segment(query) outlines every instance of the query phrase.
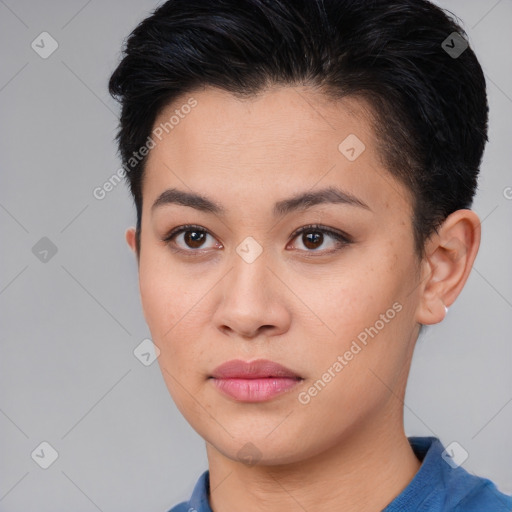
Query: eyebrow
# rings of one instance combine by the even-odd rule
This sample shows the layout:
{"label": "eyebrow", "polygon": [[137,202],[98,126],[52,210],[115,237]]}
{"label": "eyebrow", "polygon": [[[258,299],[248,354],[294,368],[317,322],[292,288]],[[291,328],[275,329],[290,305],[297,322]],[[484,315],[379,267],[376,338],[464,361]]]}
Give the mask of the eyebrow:
{"label": "eyebrow", "polygon": [[[307,192],[299,194],[287,199],[276,202],[273,208],[273,213],[274,217],[282,217],[294,211],[300,211],[308,209],[316,205],[329,203],[336,204],[344,204],[362,208],[371,211],[370,207],[363,201],[351,194],[331,186],[314,192]],[[190,207],[203,212],[223,215],[226,213],[226,209],[218,203],[199,194],[184,191],[174,188],[166,190],[160,194],[151,207],[152,212],[159,207],[169,204],[178,204],[184,206]]]}

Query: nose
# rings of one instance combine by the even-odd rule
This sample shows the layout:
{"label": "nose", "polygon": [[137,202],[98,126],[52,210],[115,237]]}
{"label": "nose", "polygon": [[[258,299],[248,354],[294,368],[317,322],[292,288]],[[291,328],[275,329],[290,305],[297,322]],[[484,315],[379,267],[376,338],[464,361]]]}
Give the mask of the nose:
{"label": "nose", "polygon": [[263,253],[255,261],[248,263],[235,253],[231,270],[219,284],[222,286],[218,304],[213,319],[218,329],[228,335],[236,335],[246,338],[256,338],[261,335],[268,336],[280,335],[289,329],[291,317],[289,305],[290,298],[285,287],[269,266],[269,262]]}

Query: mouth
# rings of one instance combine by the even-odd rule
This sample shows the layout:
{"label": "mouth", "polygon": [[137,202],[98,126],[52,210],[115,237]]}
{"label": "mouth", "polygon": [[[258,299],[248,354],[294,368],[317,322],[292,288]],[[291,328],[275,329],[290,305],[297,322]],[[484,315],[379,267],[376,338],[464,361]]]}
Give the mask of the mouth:
{"label": "mouth", "polygon": [[218,390],[236,401],[247,402],[259,402],[266,401],[291,389],[305,379],[293,371],[275,362],[261,359],[255,361],[247,362],[240,360],[232,360],[222,364],[214,370],[209,378]]}

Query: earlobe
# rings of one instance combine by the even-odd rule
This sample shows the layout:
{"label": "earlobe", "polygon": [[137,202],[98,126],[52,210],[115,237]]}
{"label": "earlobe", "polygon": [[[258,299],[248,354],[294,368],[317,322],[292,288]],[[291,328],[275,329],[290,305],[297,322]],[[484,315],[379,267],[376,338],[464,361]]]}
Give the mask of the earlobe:
{"label": "earlobe", "polygon": [[421,294],[417,312],[417,322],[426,325],[439,323],[445,318],[447,309],[456,299],[464,287],[476,257],[480,242],[480,221],[476,213],[470,209],[457,210],[447,217],[437,232],[427,242],[425,250],[426,255],[422,263],[423,268],[420,294]]}

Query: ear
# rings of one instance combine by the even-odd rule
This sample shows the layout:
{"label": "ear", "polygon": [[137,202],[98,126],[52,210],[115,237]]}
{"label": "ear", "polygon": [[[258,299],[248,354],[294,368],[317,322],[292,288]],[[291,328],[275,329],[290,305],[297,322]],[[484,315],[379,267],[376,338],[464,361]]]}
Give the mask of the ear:
{"label": "ear", "polygon": [[133,227],[126,230],[125,235],[126,241],[129,246],[135,254],[137,256],[137,260],[139,260],[139,256],[137,251],[136,242],[136,231],[134,227]]}
{"label": "ear", "polygon": [[463,209],[454,212],[448,216],[438,230],[427,242],[425,248],[425,256],[422,262],[422,269],[420,299],[416,314],[416,319],[418,323],[426,325],[440,323],[446,315],[446,309],[454,302],[466,283],[476,257],[479,248],[481,235],[481,227],[479,218],[473,210]]}

